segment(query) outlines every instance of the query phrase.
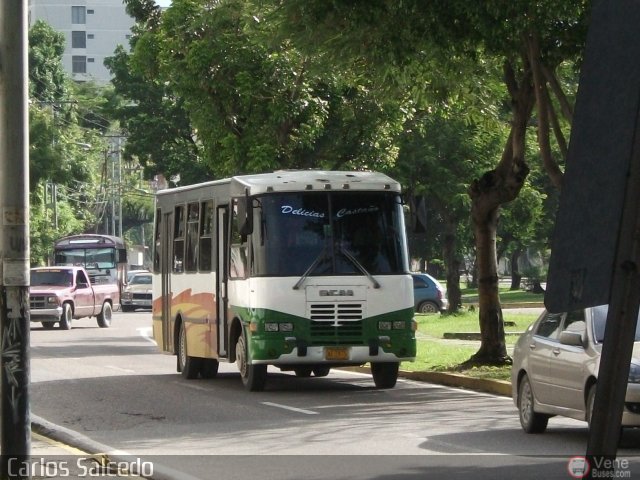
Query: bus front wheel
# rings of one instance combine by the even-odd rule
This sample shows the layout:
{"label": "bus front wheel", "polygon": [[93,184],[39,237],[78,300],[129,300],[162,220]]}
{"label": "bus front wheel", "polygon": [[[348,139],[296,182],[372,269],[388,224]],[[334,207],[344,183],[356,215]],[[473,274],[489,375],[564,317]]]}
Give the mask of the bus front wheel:
{"label": "bus front wheel", "polygon": [[246,389],[250,391],[263,391],[266,382],[267,372],[267,365],[262,364],[256,365],[249,363],[248,358],[247,344],[244,332],[238,339],[236,346],[236,363],[241,376],[242,381]]}
{"label": "bus front wheel", "polygon": [[371,364],[371,370],[374,382],[377,388],[384,389],[393,388],[397,381],[399,370],[399,362],[381,363],[375,362]]}

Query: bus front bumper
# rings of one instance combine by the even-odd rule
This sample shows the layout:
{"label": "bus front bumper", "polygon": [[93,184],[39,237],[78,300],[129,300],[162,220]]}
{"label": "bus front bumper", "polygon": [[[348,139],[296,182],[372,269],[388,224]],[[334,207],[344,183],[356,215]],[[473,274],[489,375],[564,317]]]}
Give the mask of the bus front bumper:
{"label": "bus front bumper", "polygon": [[312,364],[360,365],[369,362],[389,362],[412,361],[416,358],[407,352],[406,356],[400,356],[395,353],[387,352],[380,346],[297,346],[289,353],[284,354],[272,359],[252,359],[253,364],[291,365]]}

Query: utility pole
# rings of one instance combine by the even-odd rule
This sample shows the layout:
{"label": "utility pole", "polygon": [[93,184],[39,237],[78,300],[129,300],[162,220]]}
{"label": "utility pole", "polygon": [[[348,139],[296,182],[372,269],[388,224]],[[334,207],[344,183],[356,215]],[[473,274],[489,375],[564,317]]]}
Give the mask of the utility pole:
{"label": "utility pole", "polygon": [[0,270],[0,476],[1,480],[32,478],[28,467],[31,445],[31,436],[29,406],[29,383],[30,373],[29,354],[30,332],[29,289],[29,263],[28,144],[27,33],[27,0],[0,1]]}

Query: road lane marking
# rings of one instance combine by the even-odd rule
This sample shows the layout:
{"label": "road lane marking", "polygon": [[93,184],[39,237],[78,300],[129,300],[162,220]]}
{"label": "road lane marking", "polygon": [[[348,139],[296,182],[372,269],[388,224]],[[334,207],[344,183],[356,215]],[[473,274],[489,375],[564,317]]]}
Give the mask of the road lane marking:
{"label": "road lane marking", "polygon": [[270,406],[287,410],[299,413],[301,413],[309,415],[316,415],[319,413],[317,412],[298,408],[280,404],[269,402],[261,402],[263,405]]}

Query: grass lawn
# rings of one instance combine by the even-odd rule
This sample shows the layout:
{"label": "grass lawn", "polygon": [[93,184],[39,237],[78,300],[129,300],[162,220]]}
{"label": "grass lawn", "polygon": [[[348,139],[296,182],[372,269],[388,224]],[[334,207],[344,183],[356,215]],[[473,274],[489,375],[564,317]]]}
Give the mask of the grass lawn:
{"label": "grass lawn", "polygon": [[[456,315],[415,315],[418,323],[416,361],[403,363],[401,369],[412,371],[447,371],[456,372],[475,377],[508,380],[510,376],[510,367],[479,367],[465,370],[461,370],[457,367],[472,356],[478,350],[479,342],[460,340],[443,340],[444,333],[479,332],[479,321],[478,312],[467,311]],[[524,331],[528,326],[536,320],[538,314],[529,314],[515,313],[505,310],[503,314],[505,322],[513,324],[505,326],[506,339],[508,351],[515,344],[519,333]]]}

